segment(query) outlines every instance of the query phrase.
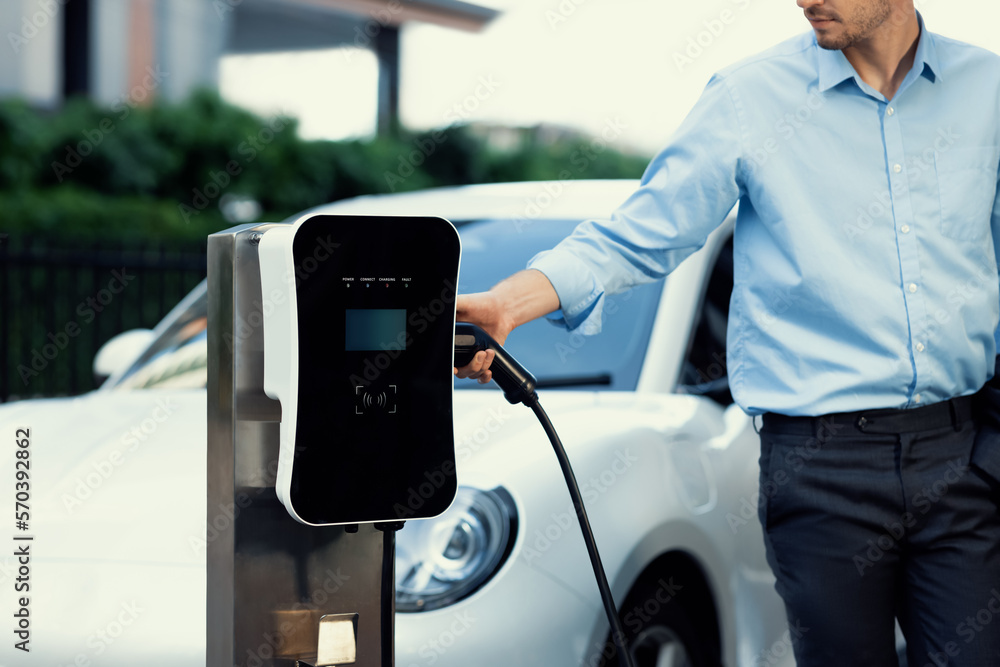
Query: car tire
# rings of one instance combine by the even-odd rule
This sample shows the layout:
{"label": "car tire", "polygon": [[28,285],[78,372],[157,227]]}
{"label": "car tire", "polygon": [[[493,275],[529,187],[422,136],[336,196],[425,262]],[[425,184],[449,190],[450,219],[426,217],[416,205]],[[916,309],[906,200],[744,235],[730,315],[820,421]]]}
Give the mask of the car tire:
{"label": "car tire", "polygon": [[[629,650],[634,667],[719,667],[720,661],[717,650],[711,641],[701,635],[690,619],[684,607],[676,599],[658,606],[655,612],[650,614],[635,614],[634,610],[641,610],[647,601],[656,600],[658,589],[644,586],[632,591],[621,606]],[[609,633],[600,665],[604,667],[624,667],[617,657],[616,649]],[[631,617],[627,610],[633,610]]]}

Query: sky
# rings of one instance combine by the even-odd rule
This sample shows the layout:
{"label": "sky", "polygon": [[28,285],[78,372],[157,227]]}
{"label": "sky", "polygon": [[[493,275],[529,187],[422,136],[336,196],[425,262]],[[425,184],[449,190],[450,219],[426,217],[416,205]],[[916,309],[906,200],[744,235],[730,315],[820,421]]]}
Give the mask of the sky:
{"label": "sky", "polygon": [[[714,72],[810,28],[793,0],[499,0],[481,3],[500,8],[503,14],[480,33],[468,33],[427,25],[409,25],[402,31],[401,119],[408,128],[427,129],[467,120],[525,127],[547,122],[597,135],[609,123],[621,129],[618,148],[650,155],[666,142]],[[267,114],[277,110],[273,100],[281,100],[283,110],[300,118],[303,137],[339,139],[373,134],[377,72],[374,56],[363,48],[226,58],[221,67],[221,91],[228,99]],[[1000,4],[994,0],[916,0],[929,30],[1000,51]],[[315,81],[330,81],[329,86],[318,86]]]}

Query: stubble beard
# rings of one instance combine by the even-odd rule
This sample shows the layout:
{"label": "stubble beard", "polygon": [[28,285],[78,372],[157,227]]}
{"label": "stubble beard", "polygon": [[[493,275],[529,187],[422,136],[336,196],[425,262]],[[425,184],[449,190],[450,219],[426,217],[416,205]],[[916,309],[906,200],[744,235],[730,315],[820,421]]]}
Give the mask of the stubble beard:
{"label": "stubble beard", "polygon": [[891,15],[891,9],[890,0],[877,0],[873,2],[861,4],[857,13],[844,23],[844,31],[838,35],[830,35],[826,36],[816,33],[817,42],[820,47],[829,50],[841,50],[852,46],[870,37]]}

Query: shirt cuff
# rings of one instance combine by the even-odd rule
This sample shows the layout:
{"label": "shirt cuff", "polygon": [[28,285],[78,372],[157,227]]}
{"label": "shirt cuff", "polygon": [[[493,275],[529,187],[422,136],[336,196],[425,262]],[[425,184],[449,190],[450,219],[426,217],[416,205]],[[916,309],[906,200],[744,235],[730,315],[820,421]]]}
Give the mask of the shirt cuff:
{"label": "shirt cuff", "polygon": [[605,299],[605,288],[589,266],[572,253],[557,248],[536,254],[528,263],[527,268],[538,270],[544,274],[553,286],[559,298],[561,310],[547,317],[553,322],[571,330],[576,330],[585,335],[597,334],[601,331],[603,307]]}

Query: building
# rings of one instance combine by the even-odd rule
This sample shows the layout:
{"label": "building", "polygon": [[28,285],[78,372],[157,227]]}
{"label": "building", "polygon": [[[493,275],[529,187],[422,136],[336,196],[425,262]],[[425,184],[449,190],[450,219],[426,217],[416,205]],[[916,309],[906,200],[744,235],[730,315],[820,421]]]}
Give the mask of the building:
{"label": "building", "polygon": [[495,9],[458,0],[5,0],[0,6],[0,28],[10,52],[0,59],[0,96],[22,96],[38,106],[56,107],[68,96],[86,94],[99,103],[112,105],[124,98],[140,103],[155,96],[178,101],[195,88],[218,85],[218,61],[225,55],[321,49],[349,46],[371,49],[378,59],[378,131],[389,131],[398,117],[400,30],[406,23],[423,22],[466,31],[479,31],[499,14]]}

